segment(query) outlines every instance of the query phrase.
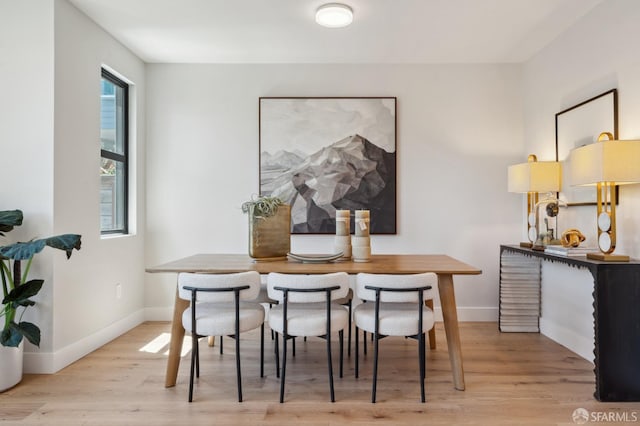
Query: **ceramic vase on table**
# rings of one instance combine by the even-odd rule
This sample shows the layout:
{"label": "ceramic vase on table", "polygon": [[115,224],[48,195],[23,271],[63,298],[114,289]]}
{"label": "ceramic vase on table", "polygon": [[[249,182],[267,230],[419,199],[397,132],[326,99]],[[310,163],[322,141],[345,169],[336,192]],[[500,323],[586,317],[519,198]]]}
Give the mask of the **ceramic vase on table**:
{"label": "ceramic vase on table", "polygon": [[370,212],[367,210],[357,210],[355,213],[355,232],[351,239],[352,251],[352,257],[354,262],[369,262],[371,257],[370,234]]}
{"label": "ceramic vase on table", "polygon": [[336,210],[336,233],[334,243],[334,248],[336,253],[342,252],[343,254],[342,259],[347,260],[351,258],[352,254],[352,250],[350,232],[350,210]]}

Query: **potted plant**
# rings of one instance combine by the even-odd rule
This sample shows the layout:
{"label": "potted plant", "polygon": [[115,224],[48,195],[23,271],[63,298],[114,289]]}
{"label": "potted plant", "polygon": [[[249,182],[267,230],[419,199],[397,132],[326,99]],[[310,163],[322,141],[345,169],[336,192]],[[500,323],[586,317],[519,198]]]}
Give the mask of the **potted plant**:
{"label": "potted plant", "polygon": [[[65,234],[52,237],[21,242],[0,246],[0,274],[2,289],[2,302],[0,306],[0,319],[3,324],[0,334],[0,391],[6,390],[19,382],[22,377],[22,366],[23,338],[39,347],[41,333],[39,327],[32,323],[22,320],[25,310],[36,303],[31,298],[39,293],[44,281],[40,279],[28,279],[29,273],[34,256],[47,246],[65,251],[68,259],[74,249],[79,250],[81,245],[81,236],[74,234]],[[11,231],[16,226],[21,226],[23,219],[23,213],[19,210],[0,211],[0,236],[4,238],[4,233]]]}
{"label": "potted plant", "polygon": [[290,238],[291,216],[290,206],[277,197],[265,196],[258,196],[242,204],[242,211],[248,214],[249,218],[249,255],[256,260],[268,260],[285,259],[290,250]]}

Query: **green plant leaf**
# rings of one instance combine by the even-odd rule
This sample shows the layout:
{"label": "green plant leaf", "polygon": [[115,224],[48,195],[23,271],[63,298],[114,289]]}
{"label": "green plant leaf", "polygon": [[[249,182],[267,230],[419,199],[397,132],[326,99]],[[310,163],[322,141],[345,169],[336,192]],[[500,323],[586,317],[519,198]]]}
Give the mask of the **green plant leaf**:
{"label": "green plant leaf", "polygon": [[23,219],[23,215],[22,211],[18,210],[13,210],[11,211],[0,211],[0,235],[4,235],[3,232],[8,232],[12,230],[16,226],[21,226]]}
{"label": "green plant leaf", "polygon": [[9,326],[0,332],[0,345],[12,347],[18,347],[24,337],[33,344],[39,347],[41,339],[41,330],[35,325],[28,322],[21,322],[18,324],[12,321]]}
{"label": "green plant leaf", "polygon": [[40,290],[45,280],[37,279],[27,281],[27,282],[12,289],[7,296],[3,299],[2,304],[12,303],[23,306],[32,305],[27,299],[37,294]]}
{"label": "green plant leaf", "polygon": [[23,336],[18,326],[15,322],[11,322],[8,327],[3,329],[0,333],[0,342],[3,346],[12,347],[18,347],[22,340]]}
{"label": "green plant leaf", "polygon": [[23,260],[28,259],[34,256],[38,252],[42,251],[46,245],[44,240],[34,240],[36,241],[24,242],[20,242],[5,246],[0,247],[0,256],[11,259],[16,260]]}
{"label": "green plant leaf", "polygon": [[17,325],[22,335],[31,343],[39,347],[41,338],[41,333],[39,327],[32,323],[28,322],[21,322]]}
{"label": "green plant leaf", "polygon": [[47,246],[65,251],[68,259],[71,256],[73,249],[79,250],[81,245],[81,236],[74,234],[65,234],[57,236],[25,242],[19,242],[6,246],[0,247],[0,256],[15,260],[26,260],[31,258],[36,254],[43,250],[46,245]]}
{"label": "green plant leaf", "polygon": [[47,245],[53,248],[62,250],[66,251],[67,259],[71,257],[73,249],[80,250],[81,246],[81,236],[76,234],[65,234],[57,236],[51,237],[45,239]]}
{"label": "green plant leaf", "polygon": [[246,202],[241,205],[241,208],[244,213],[249,213],[255,217],[267,218],[273,216],[277,213],[278,207],[285,203],[278,197],[264,196],[260,196],[256,198],[254,196],[251,200]]}

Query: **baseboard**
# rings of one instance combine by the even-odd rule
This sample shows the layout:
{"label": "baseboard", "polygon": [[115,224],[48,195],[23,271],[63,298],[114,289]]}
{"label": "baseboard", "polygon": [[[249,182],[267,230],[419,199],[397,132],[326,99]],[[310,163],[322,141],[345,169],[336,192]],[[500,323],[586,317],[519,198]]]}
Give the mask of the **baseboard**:
{"label": "baseboard", "polygon": [[55,352],[44,353],[40,352],[24,352],[24,373],[29,374],[53,374],[128,331],[145,321],[144,320],[144,310],[140,310],[102,329],[97,332],[67,346]]}
{"label": "baseboard", "polygon": [[590,362],[594,362],[594,341],[592,336],[588,337],[585,337],[576,333],[575,332],[546,319],[542,316],[539,321],[540,327],[540,333],[560,344]]}
{"label": "baseboard", "polygon": [[[457,309],[458,315],[458,320],[462,322],[494,322],[498,321],[498,308],[492,307],[460,307]],[[145,308],[145,321],[171,321],[173,314],[173,307],[155,307],[153,308]],[[435,321],[443,321],[441,307],[437,306],[434,307]]]}

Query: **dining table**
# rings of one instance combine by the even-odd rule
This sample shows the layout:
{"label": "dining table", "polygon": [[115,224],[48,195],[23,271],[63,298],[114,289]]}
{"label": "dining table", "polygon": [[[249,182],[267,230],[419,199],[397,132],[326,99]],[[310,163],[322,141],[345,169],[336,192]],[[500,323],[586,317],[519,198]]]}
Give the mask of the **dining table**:
{"label": "dining table", "polygon": [[[453,279],[453,275],[479,275],[483,271],[450,256],[442,254],[373,254],[368,262],[357,262],[346,260],[327,262],[305,262],[285,260],[258,261],[244,254],[217,254],[196,254],[145,269],[149,273],[191,273],[218,274],[256,271],[261,274],[273,272],[293,274],[321,274],[337,272],[345,272],[349,274],[367,273],[380,274],[411,274],[432,272],[437,275],[438,289],[449,356],[455,389],[464,391],[465,385],[462,354]],[[189,305],[189,301],[179,298],[176,284],[176,289],[169,347],[169,352],[165,380],[165,387],[175,386],[181,357],[181,352],[185,331],[182,325],[182,314]]]}

